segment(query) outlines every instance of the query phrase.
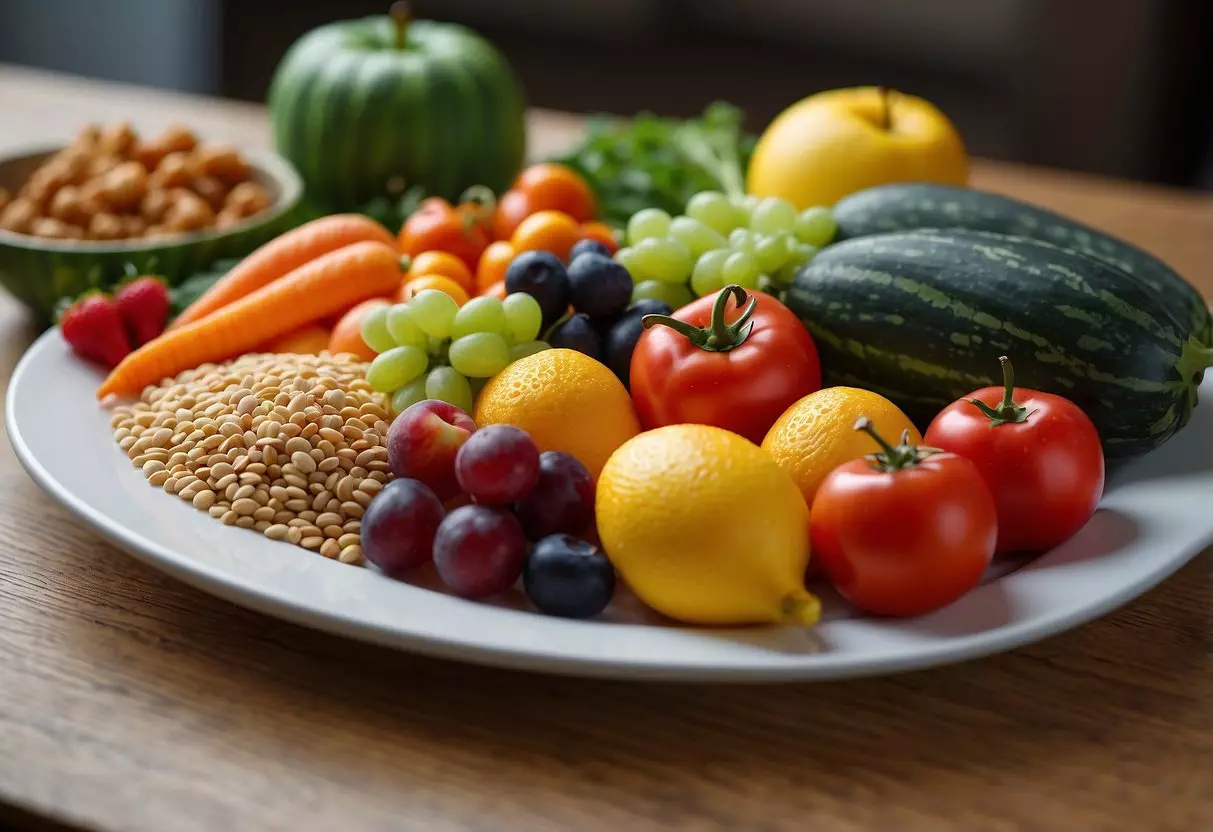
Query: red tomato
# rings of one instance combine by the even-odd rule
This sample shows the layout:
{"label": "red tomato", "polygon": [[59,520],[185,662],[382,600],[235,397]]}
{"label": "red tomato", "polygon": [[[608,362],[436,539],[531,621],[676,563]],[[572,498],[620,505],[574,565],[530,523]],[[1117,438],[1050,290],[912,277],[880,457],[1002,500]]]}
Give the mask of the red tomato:
{"label": "red tomato", "polygon": [[401,252],[414,258],[426,251],[439,251],[448,252],[458,257],[471,270],[475,270],[481,254],[489,242],[485,227],[474,207],[461,206],[457,209],[442,199],[432,198],[423,201],[402,227],[398,240]]}
{"label": "red tomato", "polygon": [[492,234],[494,239],[499,241],[503,240],[508,241],[521,222],[537,210],[533,207],[527,194],[517,189],[512,189],[505,192],[497,202],[492,219]]}
{"label": "red tomato", "polygon": [[[759,445],[778,417],[794,402],[821,387],[821,373],[818,355],[813,341],[798,318],[774,297],[758,292],[748,293],[739,286],[729,286],[717,294],[706,296],[676,311],[672,316],[645,316],[646,329],[635,346],[630,369],[630,388],[639,418],[646,430],[669,424],[692,423],[712,425],[733,431]],[[735,310],[727,310],[730,296],[738,301]]]}
{"label": "red tomato", "polygon": [[1103,492],[1106,467],[1097,430],[1083,411],[1063,397],[1033,390],[1015,390],[1012,363],[1003,356],[1004,387],[986,387],[948,406],[935,417],[924,438],[926,444],[964,456],[977,466],[994,497],[997,506],[999,527],[998,551],[1044,551],[1062,543],[1084,526],[1096,509]]}
{"label": "red tomato", "polygon": [[[974,463],[955,454],[901,444],[894,448],[877,436],[885,451],[872,457],[843,464],[828,475],[815,496],[810,521],[813,557],[843,596],[859,608],[876,615],[911,616],[927,613],[954,601],[976,586],[993,558],[998,532],[995,502]],[[876,436],[869,423],[863,427]]]}

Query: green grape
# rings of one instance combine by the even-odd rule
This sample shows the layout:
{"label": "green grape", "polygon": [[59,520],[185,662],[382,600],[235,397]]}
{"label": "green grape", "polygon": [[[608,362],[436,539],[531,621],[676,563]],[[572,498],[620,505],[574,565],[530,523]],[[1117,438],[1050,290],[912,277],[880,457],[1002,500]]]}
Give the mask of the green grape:
{"label": "green grape", "polygon": [[410,315],[423,332],[434,338],[450,338],[455,317],[459,308],[455,300],[441,291],[427,288],[414,296],[408,303]]}
{"label": "green grape", "polygon": [[759,291],[775,296],[777,296],[782,289],[781,285],[771,276],[766,274],[761,274],[758,279],[756,288]]}
{"label": "green grape", "polygon": [[772,197],[760,201],[754,208],[750,217],[749,227],[754,231],[766,235],[772,235],[781,231],[791,231],[798,220],[795,207],[790,203],[780,198]]}
{"label": "green grape", "polygon": [[377,307],[364,314],[361,323],[361,334],[364,342],[377,353],[381,353],[391,349],[397,345],[387,328],[386,324],[388,313],[388,307]]}
{"label": "green grape", "polygon": [[614,254],[614,259],[622,265],[633,275],[637,274],[636,251],[634,247],[622,247]]}
{"label": "green grape", "polygon": [[[648,238],[636,245],[634,256],[638,262],[640,280],[652,279],[672,283],[683,283],[688,279],[693,265],[691,254],[683,244],[670,238]],[[633,271],[633,277],[638,275]]]}
{"label": "green grape", "polygon": [[399,346],[381,353],[371,362],[367,372],[367,381],[374,390],[385,393],[394,392],[424,373],[429,363],[429,356],[422,350],[413,346]]}
{"label": "green grape", "polygon": [[761,200],[757,196],[747,195],[740,197],[735,197],[731,199],[731,204],[738,219],[737,225],[741,227],[748,227],[754,210]]}
{"label": "green grape", "polygon": [[669,229],[669,235],[686,247],[693,257],[698,257],[706,252],[716,249],[725,248],[727,244],[723,236],[699,220],[689,217],[682,216],[674,218]]}
{"label": "green grape", "polygon": [[426,399],[426,377],[421,377],[401,388],[393,394],[391,404],[393,412],[398,415],[413,404]]}
{"label": "green grape", "polygon": [[732,253],[727,247],[703,253],[697,261],[693,270],[691,280],[691,287],[695,294],[701,297],[719,290],[724,286],[722,271],[723,264]]}
{"label": "green grape", "polygon": [[479,332],[464,336],[452,342],[449,354],[450,365],[465,376],[483,378],[491,377],[506,367],[510,362],[509,347],[502,336],[495,333]]}
{"label": "green grape", "polygon": [[525,292],[517,292],[507,296],[502,303],[507,333],[518,343],[529,341],[537,337],[542,323],[542,310],[537,300],[531,295]]}
{"label": "green grape", "polygon": [[788,241],[796,238],[789,232],[783,231],[771,236],[759,237],[755,246],[754,255],[758,267],[762,272],[771,273],[775,272],[791,258],[792,252]]}
{"label": "green grape", "polygon": [[669,214],[658,208],[645,208],[635,213],[630,219],[627,225],[627,240],[630,245],[634,246],[641,241],[647,239],[664,237],[668,232],[671,222]]}
{"label": "green grape", "polygon": [[425,380],[425,394],[426,398],[442,400],[459,408],[466,413],[472,413],[474,401],[471,387],[467,379],[451,366],[443,366],[431,370]]}
{"label": "green grape", "polygon": [[722,266],[722,276],[726,284],[735,284],[747,288],[756,288],[759,275],[759,271],[753,257],[745,252],[735,251],[725,260]]}
{"label": "green grape", "polygon": [[729,247],[734,251],[744,252],[748,254],[753,254],[755,250],[757,237],[753,232],[743,228],[738,228],[730,233],[728,240]]}
{"label": "green grape", "polygon": [[407,304],[396,304],[388,309],[386,315],[386,329],[397,346],[411,346],[423,349],[428,349],[428,338],[413,319],[409,310]]}
{"label": "green grape", "polygon": [[819,250],[817,247],[809,244],[801,243],[797,244],[789,260],[791,262],[801,266],[809,262],[815,257]]}
{"label": "green grape", "polygon": [[634,286],[631,300],[633,304],[643,299],[651,298],[666,302],[672,309],[676,310],[695,300],[690,290],[685,284],[675,283],[667,283],[655,280],[647,280],[638,283]]}
{"label": "green grape", "polygon": [[502,300],[492,296],[479,296],[468,300],[456,313],[452,327],[451,337],[455,339],[477,332],[505,333],[507,323]]}
{"label": "green grape", "polygon": [[715,191],[705,191],[692,196],[686,206],[686,215],[701,222],[709,228],[722,235],[726,234],[741,223],[738,213],[725,195]]}
{"label": "green grape", "polygon": [[796,219],[794,226],[794,232],[801,242],[820,247],[830,243],[834,238],[837,228],[831,209],[824,206],[813,206],[802,211]]}
{"label": "green grape", "polygon": [[794,261],[790,261],[772,275],[776,282],[783,286],[791,285],[794,281],[802,266]]}
{"label": "green grape", "polygon": [[510,362],[512,363],[528,356],[541,352],[550,348],[549,343],[538,340],[533,340],[525,342],[518,343],[510,347],[509,352]]}

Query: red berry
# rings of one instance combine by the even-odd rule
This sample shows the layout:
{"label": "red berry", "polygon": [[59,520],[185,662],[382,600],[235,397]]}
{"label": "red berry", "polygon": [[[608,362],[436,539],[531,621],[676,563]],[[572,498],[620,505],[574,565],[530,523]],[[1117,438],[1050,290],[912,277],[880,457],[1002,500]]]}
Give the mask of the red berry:
{"label": "red berry", "polygon": [[162,334],[167,323],[171,305],[169,293],[164,283],[158,278],[151,276],[141,276],[121,285],[114,294],[114,301],[135,346],[141,346]]}
{"label": "red berry", "polygon": [[455,471],[459,484],[477,503],[491,505],[506,505],[522,499],[534,488],[539,476],[539,451],[529,435],[517,427],[505,424],[494,424],[478,430],[460,447],[455,459]]}
{"label": "red berry", "polygon": [[468,505],[448,513],[438,529],[433,545],[433,558],[439,577],[457,594],[466,598],[481,598],[501,592],[512,586],[521,574],[527,557],[528,546],[521,527],[515,517],[506,510],[478,505]]}
{"label": "red berry", "polygon": [[59,327],[63,336],[76,354],[88,360],[99,362],[107,368],[113,369],[132,350],[119,310],[109,296],[99,292],[83,295],[63,311],[59,318]]}

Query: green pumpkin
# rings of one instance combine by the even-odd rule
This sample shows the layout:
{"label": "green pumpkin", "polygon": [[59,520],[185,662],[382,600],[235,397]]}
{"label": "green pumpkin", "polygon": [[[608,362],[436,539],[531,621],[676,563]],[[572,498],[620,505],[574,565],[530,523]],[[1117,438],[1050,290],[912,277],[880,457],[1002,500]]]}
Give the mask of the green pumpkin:
{"label": "green pumpkin", "polygon": [[418,20],[412,23],[394,7],[393,14],[334,23],[312,30],[291,47],[277,70],[268,97],[276,148],[300,170],[308,197],[332,210],[355,210],[376,199],[397,197],[408,188],[420,187],[429,195],[455,199],[471,185],[484,185],[498,192],[507,188],[521,166],[525,151],[524,99],[520,85],[506,61],[486,40],[461,25]]}

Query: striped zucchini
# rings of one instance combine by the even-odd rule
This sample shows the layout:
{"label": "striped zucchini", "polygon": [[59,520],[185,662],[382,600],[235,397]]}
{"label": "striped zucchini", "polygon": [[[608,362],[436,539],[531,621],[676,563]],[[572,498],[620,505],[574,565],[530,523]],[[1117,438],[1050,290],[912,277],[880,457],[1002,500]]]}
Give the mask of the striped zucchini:
{"label": "striped zucchini", "polygon": [[859,191],[839,201],[834,209],[839,239],[857,238],[884,232],[935,229],[986,231],[1039,240],[1079,252],[1128,272],[1156,294],[1156,298],[1168,311],[1191,326],[1193,335],[1205,345],[1213,345],[1213,314],[1197,290],[1158,258],[1121,240],[1041,208],[1000,195],[966,188],[909,183],[880,186]]}
{"label": "striped zucchini", "polygon": [[269,108],[277,149],[297,166],[310,196],[330,210],[355,210],[377,198],[399,196],[404,187],[421,186],[428,195],[455,199],[469,186],[481,184],[500,192],[508,187],[522,163],[525,149],[524,102],[521,88],[506,60],[486,41],[464,26],[427,21],[397,22],[384,15],[329,24],[311,31],[292,46],[276,71],[269,94]]}
{"label": "striped zucchini", "polygon": [[1083,408],[1096,424],[1109,457],[1141,454],[1162,444],[1189,420],[1205,368],[1213,364],[1213,351],[1191,338],[1191,326],[1175,321],[1136,279],[1105,263],[1044,242],[974,231],[918,231],[872,235],[839,243],[821,252],[796,278],[786,301],[816,339],[826,383],[865,387],[889,397],[923,428],[944,405],[982,386],[1000,383],[998,356],[1011,356],[1021,385],[1066,396]]}

